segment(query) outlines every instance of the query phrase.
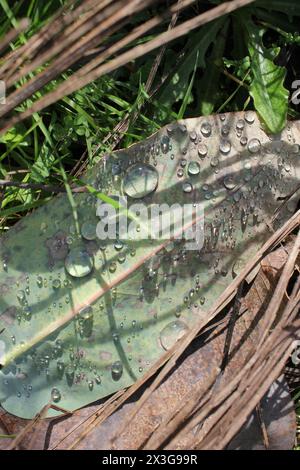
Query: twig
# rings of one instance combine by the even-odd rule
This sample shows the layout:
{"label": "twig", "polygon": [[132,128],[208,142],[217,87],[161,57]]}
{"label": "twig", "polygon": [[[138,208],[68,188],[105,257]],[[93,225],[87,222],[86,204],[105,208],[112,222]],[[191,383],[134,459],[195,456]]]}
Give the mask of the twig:
{"label": "twig", "polygon": [[268,449],[270,446],[269,439],[265,423],[263,419],[261,405],[259,402],[256,406],[256,413],[259,423],[262,434],[264,445],[265,449]]}
{"label": "twig", "polygon": [[[122,66],[171,41],[183,36],[192,30],[221,16],[232,12],[239,8],[254,2],[254,0],[233,0],[221,4],[179,25],[174,28],[159,35],[145,44],[141,44],[127,51],[106,63],[105,63],[94,69],[89,73],[83,76],[80,74],[75,74],[69,79],[57,87],[55,91],[44,96],[37,101],[29,108],[17,116],[10,119],[2,128],[2,132],[34,113],[39,111],[62,98],[104,75],[109,73]],[[2,116],[10,110],[14,108],[18,102],[22,102],[26,97],[31,95],[38,88],[30,89],[30,94],[28,88],[21,92],[16,91],[12,96],[7,98],[7,103],[3,108]],[[48,73],[47,77],[51,76],[52,72]]]}
{"label": "twig", "polygon": [[22,430],[16,437],[10,445],[8,450],[12,450],[16,448],[28,433],[28,432],[33,431],[35,430],[37,425],[40,421],[42,419],[46,417],[48,412],[51,408],[64,414],[71,414],[73,413],[69,411],[59,407],[52,403],[47,403],[41,410]]}
{"label": "twig", "polygon": [[26,18],[22,18],[24,19],[21,19],[17,28],[15,29],[10,30],[5,37],[1,39],[0,48],[0,54],[17,36],[28,28],[30,24],[30,20]]}

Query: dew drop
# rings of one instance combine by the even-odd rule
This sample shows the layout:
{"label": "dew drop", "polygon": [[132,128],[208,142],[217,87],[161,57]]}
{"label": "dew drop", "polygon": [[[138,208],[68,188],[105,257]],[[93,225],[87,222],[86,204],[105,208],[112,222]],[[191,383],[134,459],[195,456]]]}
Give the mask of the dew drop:
{"label": "dew drop", "polygon": [[115,262],[111,262],[109,266],[109,271],[110,273],[114,273],[115,272],[117,268],[117,264]]}
{"label": "dew drop", "polygon": [[117,361],[113,363],[111,367],[111,372],[112,378],[114,381],[118,381],[121,377],[123,372],[123,365],[121,361]]}
{"label": "dew drop", "polygon": [[241,226],[242,232],[244,232],[246,228],[248,220],[248,213],[244,210],[246,209],[242,209],[241,216]]}
{"label": "dew drop", "polygon": [[120,253],[118,257],[118,262],[121,263],[125,262],[126,258],[126,253]]}
{"label": "dew drop", "polygon": [[236,187],[236,183],[233,178],[234,177],[229,176],[229,177],[224,178],[224,181],[223,182],[226,189],[231,190],[235,188]]}
{"label": "dew drop", "polygon": [[219,148],[220,148],[221,153],[226,154],[228,154],[230,152],[231,148],[231,143],[229,141],[225,140],[221,140]]}
{"label": "dew drop", "polygon": [[166,154],[168,152],[169,148],[170,141],[169,137],[165,135],[165,136],[162,137],[161,142],[161,147],[162,153]]}
{"label": "dew drop", "polygon": [[236,124],[236,128],[240,131],[244,129],[245,123],[246,122],[242,119],[239,119]]}
{"label": "dew drop", "polygon": [[96,239],[96,224],[90,221],[86,221],[82,224],[81,229],[81,234],[84,239],[88,240],[92,240]]}
{"label": "dew drop", "polygon": [[203,136],[207,137],[211,135],[212,130],[211,126],[208,122],[204,122],[201,126],[201,132]]}
{"label": "dew drop", "polygon": [[186,324],[181,320],[175,320],[177,321],[173,321],[166,325],[160,333],[160,342],[162,346],[165,350],[169,350],[188,330],[188,328]]}
{"label": "dew drop", "polygon": [[61,399],[61,395],[60,391],[56,388],[53,388],[51,392],[51,397],[52,401],[56,403],[60,401]]}
{"label": "dew drop", "polygon": [[124,245],[121,241],[120,242],[119,240],[115,242],[114,246],[115,250],[119,251],[122,250],[122,249]]}
{"label": "dew drop", "polygon": [[226,124],[222,126],[221,132],[223,136],[228,136],[230,129],[230,127]]}
{"label": "dew drop", "polygon": [[182,186],[183,192],[188,193],[192,192],[193,188],[192,184],[188,182],[184,182]]}
{"label": "dew drop", "polygon": [[193,161],[189,163],[188,168],[188,174],[192,176],[194,175],[198,175],[200,171],[200,166],[198,162],[194,161]]}
{"label": "dew drop", "polygon": [[79,278],[83,277],[87,275],[92,271],[93,267],[93,260],[89,254],[81,248],[79,247],[71,249],[65,260],[65,267],[67,272],[73,277]]}
{"label": "dew drop", "polygon": [[207,154],[208,153],[208,149],[206,145],[204,144],[200,144],[198,147],[198,154],[200,158],[204,158]]}
{"label": "dew drop", "polygon": [[248,148],[249,152],[254,153],[260,152],[259,151],[261,147],[261,144],[259,139],[255,138],[253,139],[251,139],[248,144]]}
{"label": "dew drop", "polygon": [[194,142],[197,140],[197,135],[196,130],[195,132],[194,130],[190,132],[190,140]]}
{"label": "dew drop", "polygon": [[245,114],[245,120],[248,124],[252,124],[255,120],[255,112],[253,111],[246,111]]}
{"label": "dew drop", "polygon": [[31,308],[28,306],[24,306],[23,309],[23,315],[26,320],[29,321],[31,320],[32,314]]}
{"label": "dew drop", "polygon": [[25,292],[22,290],[21,290],[17,292],[17,298],[22,305],[25,302],[26,298]]}
{"label": "dew drop", "polygon": [[219,165],[219,161],[218,158],[214,157],[213,157],[210,162],[211,167],[215,168],[216,167]]}
{"label": "dew drop", "polygon": [[59,289],[61,287],[61,283],[60,279],[54,279],[52,283],[53,290],[54,289]]}
{"label": "dew drop", "polygon": [[96,376],[95,381],[97,385],[100,385],[101,383],[101,378],[98,374],[98,376]]}
{"label": "dew drop", "polygon": [[92,306],[88,305],[80,310],[79,313],[80,318],[85,321],[91,320],[93,317],[93,310]]}
{"label": "dew drop", "polygon": [[124,178],[123,183],[123,189],[126,195],[135,199],[142,198],[153,192],[156,188],[158,183],[158,174],[155,168],[147,164],[139,164],[131,167],[127,172]]}

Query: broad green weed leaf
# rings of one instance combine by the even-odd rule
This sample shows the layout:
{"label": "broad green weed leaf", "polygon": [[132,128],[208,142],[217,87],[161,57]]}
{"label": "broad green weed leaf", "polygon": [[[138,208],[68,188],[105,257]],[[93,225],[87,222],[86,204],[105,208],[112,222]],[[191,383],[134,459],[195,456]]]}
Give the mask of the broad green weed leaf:
{"label": "broad green weed leaf", "polygon": [[[105,241],[96,237],[96,228],[102,220],[96,214],[103,207],[94,192],[74,194],[81,234],[77,237],[71,208],[66,195],[60,195],[19,222],[0,240],[0,365],[0,403],[7,412],[30,419],[50,400],[64,409],[74,410],[132,384],[207,311],[244,265],[276,228],[282,225],[294,211],[297,203],[297,193],[289,200],[285,200],[299,185],[299,123],[290,123],[282,133],[271,137],[265,134],[255,112],[248,112],[183,120],[165,127],[149,138],[129,148],[106,156],[84,177],[89,186],[109,197],[110,202],[119,195],[128,197],[128,209],[140,219],[128,218],[133,230],[129,239],[120,241],[118,236]],[[146,240],[138,236],[145,228],[139,223],[144,206],[132,207],[136,203],[146,205],[147,209],[163,204],[193,205],[200,202],[204,208],[203,249],[189,250],[186,239],[167,240],[160,237]],[[201,215],[195,222],[202,222]]]}
{"label": "broad green weed leaf", "polygon": [[288,92],[283,86],[286,73],[286,68],[274,64],[274,60],[277,56],[280,50],[279,48],[267,49],[264,46],[262,41],[264,30],[257,27],[250,19],[245,20],[240,16],[242,22],[244,23],[247,34],[247,40],[250,57],[250,63],[252,78],[249,92],[253,99],[255,108],[265,123],[268,129],[272,133],[278,133],[284,128],[286,124],[288,105]]}

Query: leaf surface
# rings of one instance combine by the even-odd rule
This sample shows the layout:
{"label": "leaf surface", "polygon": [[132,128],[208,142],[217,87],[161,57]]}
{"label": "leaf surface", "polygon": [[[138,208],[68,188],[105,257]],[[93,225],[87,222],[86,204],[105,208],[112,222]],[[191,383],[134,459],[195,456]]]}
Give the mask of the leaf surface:
{"label": "leaf surface", "polygon": [[[99,240],[94,234],[100,219],[96,215],[98,200],[94,194],[74,194],[82,236],[76,236],[72,212],[66,195],[60,195],[19,222],[1,239],[0,304],[0,401],[3,408],[15,415],[27,418],[34,416],[49,400],[68,410],[76,409],[128,386],[145,373],[152,364],[209,309],[243,266],[275,229],[283,224],[290,216],[297,204],[297,193],[288,201],[284,201],[299,185],[299,123],[290,123],[282,133],[271,138],[265,134],[255,113],[247,112],[184,120],[167,126],[149,138],[127,149],[108,155],[86,175],[85,181],[107,196],[128,195],[129,210],[134,213],[133,203],[143,203],[149,208],[163,204],[190,204],[201,203],[204,210],[204,244],[201,250],[188,250],[186,240],[137,239],[141,228],[135,220],[128,220],[133,226],[132,238],[119,243],[119,239]],[[143,179],[131,179],[136,168],[142,168]],[[141,198],[144,191],[152,187],[153,191]],[[74,270],[83,277],[74,277]],[[153,174],[157,180],[153,187]]]}

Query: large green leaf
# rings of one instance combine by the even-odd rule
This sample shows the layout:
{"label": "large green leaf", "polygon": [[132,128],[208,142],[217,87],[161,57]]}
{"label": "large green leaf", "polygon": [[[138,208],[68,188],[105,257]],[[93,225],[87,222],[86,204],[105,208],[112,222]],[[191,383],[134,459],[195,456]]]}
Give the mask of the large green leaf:
{"label": "large green leaf", "polygon": [[256,110],[264,121],[268,129],[272,133],[280,132],[286,124],[288,105],[288,99],[289,93],[284,87],[284,83],[286,72],[285,68],[274,64],[274,60],[278,55],[280,48],[265,49],[262,39],[263,38],[264,30],[255,26],[251,19],[245,19],[240,15],[241,22],[245,25],[246,39],[248,46],[251,62],[250,66],[251,68],[252,79],[249,92],[253,99]]}
{"label": "large green leaf", "polygon": [[[168,242],[160,239],[139,240],[133,237],[122,244],[113,240],[104,242],[95,237],[97,199],[94,194],[74,194],[82,236],[77,236],[72,212],[66,195],[59,196],[20,221],[1,239],[0,304],[0,403],[7,411],[29,419],[51,399],[61,407],[72,410],[106,396],[134,382],[191,326],[208,310],[244,264],[276,228],[284,223],[296,207],[296,196],[283,206],[282,198],[292,193],[299,185],[299,127],[297,123],[289,125],[282,134],[269,138],[262,129],[255,113],[249,112],[185,120],[167,126],[143,142],[105,157],[86,177],[90,186],[109,196],[129,194],[129,220],[132,224],[133,203],[142,202],[151,208],[155,204],[203,204],[205,220],[203,249],[187,250],[185,239]],[[77,250],[82,251],[76,266],[79,277],[74,277],[74,265],[69,266]],[[141,199],[131,198],[144,189],[154,190]],[[271,216],[281,207],[274,222]],[[133,233],[139,234],[137,225]]]}

